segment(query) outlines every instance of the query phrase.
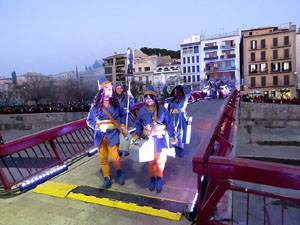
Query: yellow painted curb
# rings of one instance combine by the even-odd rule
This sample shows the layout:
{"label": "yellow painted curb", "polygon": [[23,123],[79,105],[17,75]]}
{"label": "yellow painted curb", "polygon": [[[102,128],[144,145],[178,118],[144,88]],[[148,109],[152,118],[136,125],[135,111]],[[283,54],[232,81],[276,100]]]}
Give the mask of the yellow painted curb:
{"label": "yellow painted curb", "polygon": [[44,183],[39,185],[34,189],[33,188],[33,192],[43,194],[49,195],[62,198],[66,197],[70,191],[71,192],[74,189],[78,187],[80,185],[76,185],[63,183],[51,181],[48,181]]}
{"label": "yellow painted curb", "polygon": [[177,220],[178,222],[181,218],[182,213],[176,213],[165,210],[159,209],[154,209],[148,206],[139,206],[134,203],[127,203],[115,200],[111,200],[107,198],[98,198],[94,196],[87,196],[83,194],[79,193],[74,193],[70,192],[67,196],[67,198],[75,199],[80,200],[85,202],[97,204],[105,206],[113,207],[125,210],[137,212],[145,214],[164,218],[172,220]]}

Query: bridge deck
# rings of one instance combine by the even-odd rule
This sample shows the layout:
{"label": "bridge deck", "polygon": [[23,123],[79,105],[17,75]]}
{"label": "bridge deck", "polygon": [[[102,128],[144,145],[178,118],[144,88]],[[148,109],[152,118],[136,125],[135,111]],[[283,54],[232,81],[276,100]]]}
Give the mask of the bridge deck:
{"label": "bridge deck", "polygon": [[[184,216],[178,221],[172,221],[165,219],[119,209],[88,203],[73,199],[52,197],[47,195],[39,194],[29,191],[25,193],[11,198],[1,199],[0,204],[2,215],[0,219],[0,224],[132,224],[147,224],[151,225],[160,224],[191,224]],[[189,115],[193,116],[192,139],[191,144],[185,146],[185,156],[182,158],[175,158],[169,157],[164,171],[163,190],[160,194],[148,190],[148,175],[146,163],[137,163],[126,157],[121,158],[122,169],[124,173],[126,184],[122,187],[114,182],[115,172],[111,164],[111,171],[113,182],[112,189],[122,191],[186,202],[190,205],[197,190],[197,178],[196,174],[192,172],[192,158],[197,149],[197,147],[206,130],[210,128],[215,114],[217,112],[223,101],[221,100],[208,101],[204,100],[190,105],[187,110]],[[75,163],[64,173],[51,180],[55,181],[72,184],[89,186],[97,188],[103,183],[98,156],[98,153],[90,158],[86,157]]]}

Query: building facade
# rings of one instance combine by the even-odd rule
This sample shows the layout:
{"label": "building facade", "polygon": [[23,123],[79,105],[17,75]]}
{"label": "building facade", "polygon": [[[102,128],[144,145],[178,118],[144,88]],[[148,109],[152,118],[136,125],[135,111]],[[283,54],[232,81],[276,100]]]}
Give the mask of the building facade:
{"label": "building facade", "polygon": [[211,79],[216,81],[225,79],[231,82],[231,84],[240,90],[240,36],[238,32],[234,32],[228,34],[218,35],[210,37],[201,37],[201,47],[200,60],[201,68],[200,66],[201,73],[201,77],[207,80]]}
{"label": "building facade", "polygon": [[181,71],[183,80],[185,85],[189,86],[192,90],[201,88],[200,87],[201,80],[202,81],[204,81],[205,77],[201,77],[200,74],[201,74],[200,69],[201,65],[200,58],[200,51],[201,45],[200,35],[195,35],[190,38],[184,39],[184,43],[180,44],[181,59]]}
{"label": "building facade", "polygon": [[297,98],[300,98],[300,28],[298,28],[298,30],[296,34],[296,70],[297,76],[296,74],[297,78]]}
{"label": "building facade", "polygon": [[296,97],[297,82],[296,69],[296,26],[290,23],[288,28],[270,27],[265,27],[242,31],[242,49],[243,53],[242,72],[242,77],[244,78],[244,82],[242,90],[242,94],[251,94],[255,93],[266,97],[277,98],[292,98]]}
{"label": "building facade", "polygon": [[121,53],[123,54],[115,54],[111,56],[104,58],[104,74],[107,79],[112,82],[114,86],[115,86],[117,82],[121,82],[125,83],[126,82],[125,75],[123,75],[127,73],[128,64],[127,63],[127,54],[125,53]]}

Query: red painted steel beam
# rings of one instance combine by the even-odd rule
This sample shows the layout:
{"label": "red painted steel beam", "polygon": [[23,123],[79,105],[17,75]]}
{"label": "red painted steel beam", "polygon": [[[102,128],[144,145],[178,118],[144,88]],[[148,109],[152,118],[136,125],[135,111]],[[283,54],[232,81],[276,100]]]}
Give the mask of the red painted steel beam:
{"label": "red painted steel beam", "polygon": [[215,156],[211,156],[205,168],[205,175],[211,178],[222,179],[232,179],[266,185],[270,185],[275,187],[295,189],[296,190],[300,190],[300,168],[296,166],[287,165],[278,163],[266,162],[258,161],[249,159],[235,158],[229,158]]}
{"label": "red painted steel beam", "polygon": [[35,145],[41,143],[43,143],[52,139],[59,137],[77,130],[80,129],[87,127],[86,120],[87,119],[83,119],[78,121],[70,123],[50,129],[28,136],[26,136],[22,138],[8,142],[1,147],[0,152],[0,156],[3,156],[11,154]]}

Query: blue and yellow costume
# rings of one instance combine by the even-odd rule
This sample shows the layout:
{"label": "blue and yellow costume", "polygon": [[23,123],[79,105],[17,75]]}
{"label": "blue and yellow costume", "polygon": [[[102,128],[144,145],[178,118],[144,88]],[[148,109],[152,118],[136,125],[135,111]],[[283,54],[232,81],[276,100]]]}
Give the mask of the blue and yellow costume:
{"label": "blue and yellow costume", "polygon": [[[117,172],[118,177],[117,180],[120,185],[124,184],[124,179],[122,175],[120,160],[118,153],[119,140],[119,136],[120,132],[113,124],[107,115],[103,112],[101,108],[98,108],[94,105],[92,105],[87,118],[87,125],[95,131],[94,140],[94,144],[98,149],[100,161],[105,181],[101,188],[107,188],[111,186],[110,175],[110,170],[108,162],[108,157],[109,157]],[[104,106],[110,114],[121,126],[121,127],[125,127],[126,113],[124,109],[119,105],[115,107],[103,104],[103,108]],[[105,78],[100,78],[98,81],[99,87],[99,91],[107,84],[112,84]],[[106,131],[102,131],[98,128],[105,125]]]}
{"label": "blue and yellow costume", "polygon": [[[175,88],[179,91],[181,91],[183,95],[181,100],[177,102],[175,96],[171,96],[175,98],[174,99],[168,103],[168,111],[169,111],[172,118],[177,140],[177,142],[175,146],[176,155],[180,156],[178,157],[183,157],[184,155],[184,144],[186,144],[187,134],[187,117],[186,109],[188,104],[188,100],[190,96],[190,92],[189,90],[185,90],[180,86],[176,86]],[[172,95],[174,94],[174,90],[171,94]]]}
{"label": "blue and yellow costume", "polygon": [[[158,193],[162,191],[162,182],[163,172],[167,158],[167,155],[164,151],[164,149],[169,148],[169,136],[172,142],[176,142],[174,127],[169,113],[163,106],[159,106],[159,105],[156,99],[154,105],[152,108],[147,105],[143,106],[139,111],[136,121],[136,134],[133,138],[149,138],[150,133],[154,140],[154,145],[155,159],[148,162],[148,172],[150,177],[150,181],[149,188],[152,192],[155,188],[155,184]],[[153,86],[149,85],[146,90],[144,96],[151,95],[156,97],[156,93]],[[152,130],[152,124],[154,125]]]}
{"label": "blue and yellow costume", "polygon": [[[121,106],[125,109],[127,108],[127,104],[128,94],[126,93],[127,94],[122,94],[119,99],[119,102]],[[134,105],[134,99],[133,95],[129,95],[129,108],[132,108]],[[122,82],[118,82],[117,81],[116,88],[119,86],[123,89],[124,89],[123,83]]]}

